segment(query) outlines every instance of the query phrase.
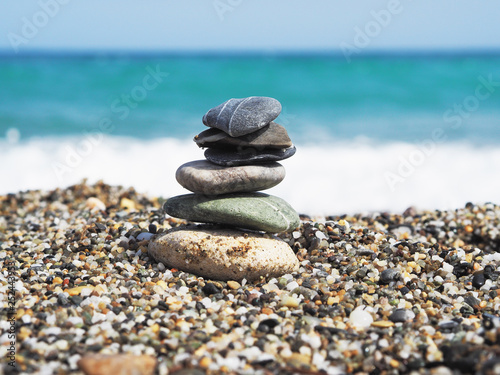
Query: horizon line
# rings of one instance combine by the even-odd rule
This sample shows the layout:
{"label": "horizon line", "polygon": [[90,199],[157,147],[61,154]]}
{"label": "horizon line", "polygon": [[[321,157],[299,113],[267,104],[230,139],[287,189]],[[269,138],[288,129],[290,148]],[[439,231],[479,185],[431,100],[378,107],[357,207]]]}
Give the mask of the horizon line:
{"label": "horizon line", "polygon": [[[280,57],[321,57],[346,58],[342,51],[332,50],[273,50],[265,49],[243,50],[215,49],[211,50],[128,50],[74,49],[37,49],[25,51],[15,52],[8,49],[0,49],[0,58],[31,57],[118,57],[146,58],[151,57],[267,57],[271,56]],[[500,48],[496,49],[485,49],[465,48],[463,49],[387,49],[362,51],[358,54],[349,56],[352,60],[360,58],[393,57],[489,57],[500,56]]]}

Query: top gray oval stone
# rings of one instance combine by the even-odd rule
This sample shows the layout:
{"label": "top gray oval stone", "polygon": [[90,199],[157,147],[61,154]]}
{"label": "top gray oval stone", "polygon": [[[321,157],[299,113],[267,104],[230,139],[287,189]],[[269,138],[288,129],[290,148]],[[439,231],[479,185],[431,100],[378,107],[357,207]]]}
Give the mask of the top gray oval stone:
{"label": "top gray oval stone", "polygon": [[238,99],[230,99],[220,105],[209,110],[203,117],[203,123],[207,126],[221,130],[233,137],[237,137],[252,133],[267,125],[279,115],[282,109],[279,101],[273,98],[267,97],[254,97]]}

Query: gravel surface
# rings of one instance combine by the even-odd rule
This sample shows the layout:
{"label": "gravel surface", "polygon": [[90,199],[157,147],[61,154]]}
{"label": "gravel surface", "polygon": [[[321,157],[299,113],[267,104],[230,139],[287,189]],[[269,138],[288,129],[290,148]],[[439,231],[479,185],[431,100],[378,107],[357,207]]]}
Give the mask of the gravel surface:
{"label": "gravel surface", "polygon": [[[383,213],[315,219],[303,216],[301,226],[293,233],[278,235],[290,244],[301,263],[299,272],[252,283],[208,280],[155,262],[147,255],[147,243],[156,235],[184,224],[182,220],[166,218],[161,209],[162,199],[148,197],[129,189],[99,183],[91,186],[84,183],[66,189],[49,192],[32,191],[0,196],[0,264],[2,268],[0,296],[3,307],[0,323],[0,355],[5,360],[9,347],[10,318],[15,317],[17,338],[15,358],[16,371],[3,360],[2,373],[79,373],[78,360],[91,353],[108,354],[147,355],[158,359],[157,374],[339,374],[353,372],[371,374],[419,373],[423,374],[500,373],[500,289],[498,282],[500,267],[500,207],[493,204],[471,205],[452,211],[420,211],[410,208],[402,215]],[[9,289],[15,288],[15,310],[9,315]]]}

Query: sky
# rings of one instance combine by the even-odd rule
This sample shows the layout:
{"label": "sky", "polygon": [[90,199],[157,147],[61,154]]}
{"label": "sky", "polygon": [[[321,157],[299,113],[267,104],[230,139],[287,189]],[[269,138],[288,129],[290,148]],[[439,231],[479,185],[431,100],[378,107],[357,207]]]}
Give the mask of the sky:
{"label": "sky", "polygon": [[160,0],[0,0],[0,49],[5,53],[19,53],[44,50],[59,51],[222,51],[320,51],[343,53],[355,50],[362,52],[383,51],[413,51],[500,50],[500,3],[496,0],[358,0]]}

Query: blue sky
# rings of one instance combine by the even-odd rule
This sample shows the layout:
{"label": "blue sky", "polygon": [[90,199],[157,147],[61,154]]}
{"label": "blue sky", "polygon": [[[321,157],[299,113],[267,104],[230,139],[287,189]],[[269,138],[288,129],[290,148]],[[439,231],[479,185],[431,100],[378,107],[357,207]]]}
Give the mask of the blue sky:
{"label": "blue sky", "polygon": [[323,0],[309,1],[303,0],[87,0],[0,0],[0,50],[27,52],[34,50],[103,50],[164,51],[259,50],[275,52],[284,51],[316,51],[340,52],[347,48],[357,48],[363,51],[396,50],[500,50],[500,3],[496,0],[385,0],[381,1]]}

